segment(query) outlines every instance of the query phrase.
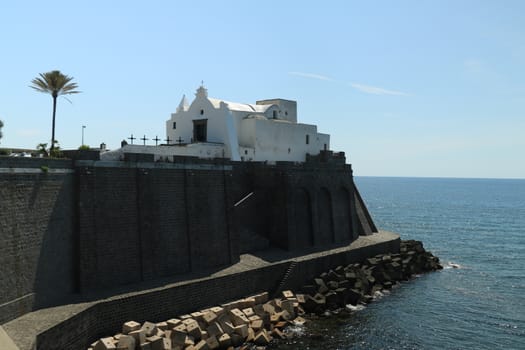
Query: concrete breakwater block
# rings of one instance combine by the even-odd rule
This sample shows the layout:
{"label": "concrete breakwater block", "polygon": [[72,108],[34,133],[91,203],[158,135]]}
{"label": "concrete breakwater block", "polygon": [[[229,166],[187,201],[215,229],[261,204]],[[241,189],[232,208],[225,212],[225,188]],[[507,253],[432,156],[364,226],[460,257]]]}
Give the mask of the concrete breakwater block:
{"label": "concrete breakwater block", "polygon": [[122,333],[100,339],[93,343],[88,350],[104,350],[108,349],[125,350],[200,350],[230,349],[249,343],[259,346],[266,346],[274,339],[286,339],[285,328],[290,325],[303,325],[307,322],[304,316],[308,313],[324,314],[325,310],[372,302],[374,293],[386,289],[403,280],[407,280],[415,274],[442,269],[438,258],[425,250],[421,242],[415,241],[402,241],[400,254],[386,254],[374,256],[361,262],[337,267],[321,274],[305,284],[299,294],[289,290],[281,291],[278,298],[270,299],[267,292],[179,316],[158,323],[129,321],[122,324]]}
{"label": "concrete breakwater block", "polygon": [[96,342],[94,348],[94,350],[107,350],[116,349],[117,340],[116,339],[112,337],[107,337],[109,338],[103,338]]}
{"label": "concrete breakwater block", "polygon": [[227,349],[240,346],[246,343],[251,343],[261,346],[268,345],[274,337],[281,339],[287,338],[283,330],[290,324],[299,325],[305,324],[306,320],[296,315],[303,315],[304,311],[299,300],[304,300],[303,295],[297,295],[291,291],[283,291],[281,298],[269,299],[268,293],[264,293],[203,310],[180,316],[159,323],[129,321],[124,323],[122,327],[122,333],[97,340],[88,350],[114,349],[119,350],[191,350],[200,349],[204,350]]}
{"label": "concrete breakwater block", "polygon": [[129,322],[124,323],[122,329],[122,333],[127,334],[132,331],[133,331],[137,330],[141,328],[141,324],[137,322],[133,321],[129,321]]}
{"label": "concrete breakwater block", "polygon": [[304,300],[301,304],[307,313],[321,313],[328,309],[343,307],[348,304],[355,305],[362,303],[367,303],[373,300],[373,294],[378,291],[390,288],[401,281],[410,279],[413,275],[442,269],[438,258],[425,250],[422,243],[418,241],[411,240],[401,242],[400,254],[384,254],[365,259],[362,263],[354,263],[347,266],[339,266],[334,270],[322,273],[317,277],[313,278],[311,282],[304,285],[301,289]]}

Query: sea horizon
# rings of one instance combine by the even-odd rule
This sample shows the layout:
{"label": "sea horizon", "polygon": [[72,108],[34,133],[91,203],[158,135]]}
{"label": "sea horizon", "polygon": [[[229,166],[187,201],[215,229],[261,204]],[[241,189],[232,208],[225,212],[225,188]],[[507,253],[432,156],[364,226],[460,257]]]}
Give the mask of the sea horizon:
{"label": "sea horizon", "polygon": [[412,179],[447,179],[470,180],[525,180],[525,178],[505,177],[472,177],[450,176],[410,176],[388,175],[357,175],[353,174],[354,178],[389,178]]}

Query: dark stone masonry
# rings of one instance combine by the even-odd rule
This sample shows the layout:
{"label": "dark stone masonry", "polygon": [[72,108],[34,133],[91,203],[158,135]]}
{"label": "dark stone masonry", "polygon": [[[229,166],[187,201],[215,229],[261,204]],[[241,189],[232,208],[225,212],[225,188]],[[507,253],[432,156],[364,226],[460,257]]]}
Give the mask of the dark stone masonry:
{"label": "dark stone masonry", "polygon": [[[273,165],[254,162],[232,162],[220,159],[206,161],[185,157],[176,157],[165,162],[153,162],[130,153],[120,162],[0,157],[0,312],[0,324],[12,335],[27,322],[39,324],[27,334],[19,334],[21,349],[35,346],[39,349],[85,348],[93,338],[105,334],[124,319],[160,320],[176,312],[185,312],[260,292],[279,292],[300,287],[306,279],[334,266],[351,263],[370,256],[399,251],[399,237],[379,234],[353,181],[351,166],[346,164],[344,154],[327,151],[302,163],[279,162]],[[152,286],[171,285],[176,280],[183,284],[156,291]],[[140,293],[104,301],[107,296],[127,294],[130,290]],[[152,311],[157,304],[165,306],[160,310]],[[314,254],[313,258],[297,258]]]}
{"label": "dark stone masonry", "polygon": [[116,162],[0,157],[0,285],[0,324],[36,309],[61,304],[70,296],[230,265],[238,261],[241,253],[275,247],[290,251],[330,245],[347,245],[358,237],[377,231],[354,185],[351,168],[340,153],[325,152],[320,156],[310,158],[308,162],[300,164],[283,162],[275,164],[228,162],[221,159],[207,162],[190,158],[176,158],[171,162]]}
{"label": "dark stone masonry", "polygon": [[58,303],[64,296],[74,292],[75,269],[78,258],[75,254],[76,238],[74,231],[76,222],[75,207],[75,178],[72,161],[64,161],[52,160],[44,163],[50,169],[46,172],[41,168],[44,164],[33,159],[17,159],[0,157],[0,312],[0,324],[33,310]]}

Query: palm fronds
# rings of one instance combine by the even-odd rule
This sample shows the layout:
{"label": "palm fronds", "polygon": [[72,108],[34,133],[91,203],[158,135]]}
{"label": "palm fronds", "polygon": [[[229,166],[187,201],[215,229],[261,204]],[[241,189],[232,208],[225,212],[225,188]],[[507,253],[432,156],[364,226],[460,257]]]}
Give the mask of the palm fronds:
{"label": "palm fronds", "polygon": [[62,95],[81,93],[77,90],[78,86],[75,82],[71,82],[74,78],[64,74],[57,70],[39,74],[39,77],[32,79],[30,87],[40,92],[44,93],[48,93],[55,97]]}

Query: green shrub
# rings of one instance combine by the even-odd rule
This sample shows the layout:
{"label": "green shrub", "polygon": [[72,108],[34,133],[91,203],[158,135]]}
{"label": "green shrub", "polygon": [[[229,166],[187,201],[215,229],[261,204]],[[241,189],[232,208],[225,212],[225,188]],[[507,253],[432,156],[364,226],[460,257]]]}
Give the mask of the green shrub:
{"label": "green shrub", "polygon": [[41,143],[37,145],[37,153],[41,154],[45,157],[60,158],[64,158],[64,155],[60,148],[59,142],[55,140],[54,142],[56,146],[52,149],[48,149],[47,147],[47,143]]}
{"label": "green shrub", "polygon": [[53,158],[63,158],[64,156],[64,155],[61,150],[57,147],[49,151],[49,156]]}
{"label": "green shrub", "polygon": [[41,154],[45,157],[49,156],[48,155],[47,147],[47,143],[41,143],[37,145],[37,149],[36,149],[39,154]]}

